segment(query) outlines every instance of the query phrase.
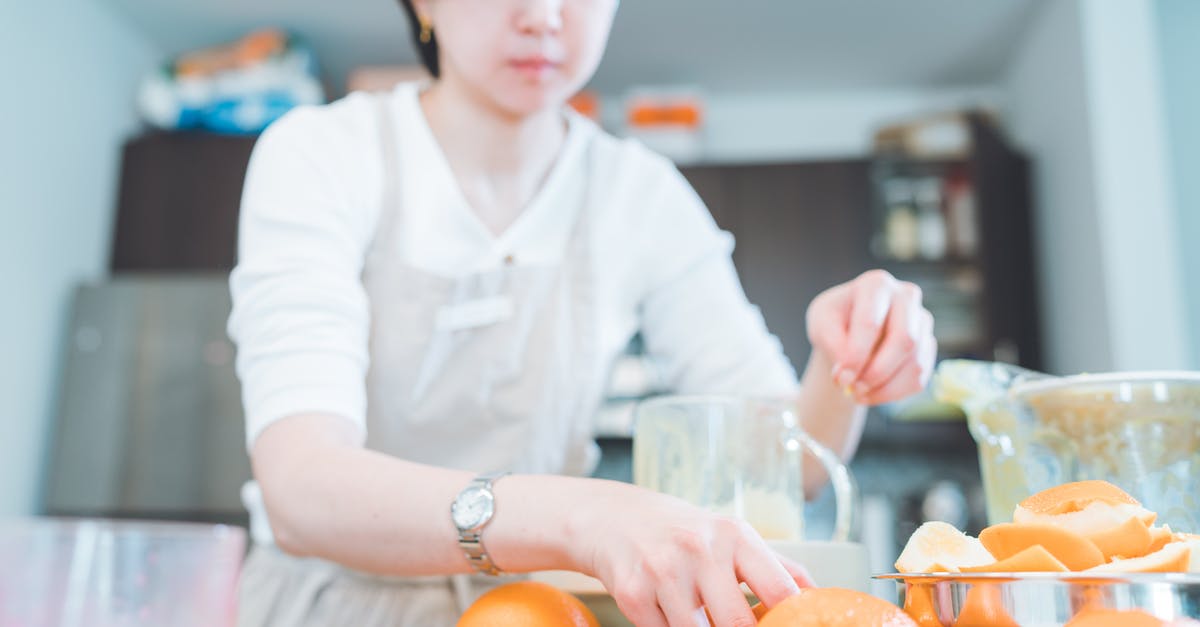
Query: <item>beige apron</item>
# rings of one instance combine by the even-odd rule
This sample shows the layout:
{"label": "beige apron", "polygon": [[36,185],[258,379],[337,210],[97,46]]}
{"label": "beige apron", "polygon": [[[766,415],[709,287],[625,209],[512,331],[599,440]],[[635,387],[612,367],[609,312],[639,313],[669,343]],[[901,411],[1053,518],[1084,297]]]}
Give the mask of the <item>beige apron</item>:
{"label": "beige apron", "polygon": [[[397,247],[404,220],[404,186],[421,182],[396,180],[402,169],[390,104],[380,98],[380,121],[384,152],[384,199],[375,238],[364,264],[363,280],[371,305],[371,367],[367,377],[368,409],[368,448],[412,461],[481,472],[504,469],[522,473],[588,474],[594,466],[598,453],[592,438],[592,418],[603,388],[605,370],[597,351],[589,237],[597,186],[585,181],[577,203],[561,209],[577,213],[561,263],[551,266],[524,265],[519,259],[495,269],[455,278],[438,276],[405,263]],[[271,547],[255,547],[247,561],[241,585],[239,623],[240,627],[280,626],[433,627],[453,624],[466,605],[499,580],[480,576],[384,578],[357,573],[322,560],[293,558]],[[589,145],[584,145],[581,164],[589,170],[584,181],[596,180]]]}

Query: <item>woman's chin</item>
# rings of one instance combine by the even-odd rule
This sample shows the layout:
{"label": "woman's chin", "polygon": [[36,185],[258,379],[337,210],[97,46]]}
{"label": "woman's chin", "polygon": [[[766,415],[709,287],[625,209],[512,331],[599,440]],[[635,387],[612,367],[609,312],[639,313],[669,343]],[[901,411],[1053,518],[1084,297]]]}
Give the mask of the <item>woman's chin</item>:
{"label": "woman's chin", "polygon": [[527,117],[550,110],[555,110],[559,108],[573,95],[571,89],[560,82],[552,82],[527,83],[503,86],[496,89],[494,99],[499,107],[514,116]]}

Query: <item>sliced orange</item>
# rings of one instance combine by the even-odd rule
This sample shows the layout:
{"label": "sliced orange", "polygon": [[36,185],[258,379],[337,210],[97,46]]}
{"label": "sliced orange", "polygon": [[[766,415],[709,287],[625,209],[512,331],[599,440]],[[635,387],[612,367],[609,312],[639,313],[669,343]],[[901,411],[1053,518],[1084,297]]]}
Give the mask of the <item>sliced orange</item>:
{"label": "sliced orange", "polygon": [[1079,613],[1067,623],[1065,627],[1161,627],[1165,625],[1164,621],[1144,612],[1137,610],[1090,609]]}
{"label": "sliced orange", "polygon": [[906,588],[903,610],[906,614],[916,622],[919,627],[943,627],[943,623],[939,617],[933,603],[932,586],[928,585],[910,583]]}
{"label": "sliced orange", "polygon": [[1104,564],[1106,560],[1100,550],[1088,540],[1079,534],[1054,525],[1002,523],[984,529],[980,534],[979,540],[988,551],[1000,561],[1006,560],[1032,546],[1041,545],[1059,561],[1071,570],[1083,570]]}
{"label": "sliced orange", "polygon": [[1137,505],[1127,504],[1112,504],[1101,502],[1093,502],[1081,510],[1062,514],[1040,514],[1029,511],[1018,506],[1014,512],[1013,522],[1024,524],[1051,524],[1068,529],[1085,536],[1104,532],[1120,526],[1131,517],[1137,517],[1147,526],[1152,525],[1158,515]]}
{"label": "sliced orange", "polygon": [[1042,491],[1027,498],[1020,503],[1019,507],[1036,514],[1061,514],[1080,511],[1093,502],[1102,502],[1114,505],[1125,504],[1140,506],[1139,502],[1120,488],[1108,482],[1099,480],[1090,480],[1062,484]]}
{"label": "sliced orange", "polygon": [[1081,481],[1061,485],[1038,493],[1022,501],[1016,508],[1013,515],[1013,522],[1051,524],[1068,529],[1087,537],[1098,534],[1105,534],[1127,523],[1128,519],[1135,516],[1147,526],[1153,524],[1157,514],[1142,507],[1138,501],[1113,484],[1103,481]]}
{"label": "sliced orange", "polygon": [[1185,533],[1175,533],[1176,541],[1189,547],[1190,551],[1190,564],[1188,570],[1193,573],[1200,573],[1200,535]]}
{"label": "sliced orange", "polygon": [[1153,539],[1149,528],[1137,516],[1129,518],[1120,526],[1086,536],[1102,553],[1105,559],[1109,560],[1115,557],[1129,558],[1143,556],[1150,552]]}
{"label": "sliced orange", "polygon": [[862,592],[836,588],[810,588],[804,589],[770,609],[758,623],[759,627],[857,627],[865,625],[884,627],[917,627],[916,623],[898,607]]}
{"label": "sliced orange", "polygon": [[1039,544],[1027,548],[1007,558],[988,565],[975,567],[966,567],[961,570],[965,573],[996,572],[1014,573],[1027,572],[1070,572],[1068,568],[1052,554]]}
{"label": "sliced orange", "polygon": [[1105,564],[1089,569],[1090,572],[1150,573],[1187,572],[1190,564],[1191,551],[1189,546],[1185,543],[1169,543],[1158,551],[1141,557],[1126,559],[1117,559]]}
{"label": "sliced orange", "polygon": [[1156,552],[1164,547],[1169,543],[1176,540],[1169,525],[1165,525],[1150,527],[1148,530],[1151,536],[1151,541],[1150,545],[1147,549],[1147,553],[1151,553]]}
{"label": "sliced orange", "polygon": [[976,584],[967,591],[967,595],[959,614],[952,626],[956,627],[1021,627],[1003,607],[999,586],[993,584]]}
{"label": "sliced orange", "polygon": [[898,571],[902,573],[957,572],[962,568],[993,563],[998,559],[986,550],[978,539],[968,536],[948,523],[934,521],[924,523],[911,536],[895,565]]}

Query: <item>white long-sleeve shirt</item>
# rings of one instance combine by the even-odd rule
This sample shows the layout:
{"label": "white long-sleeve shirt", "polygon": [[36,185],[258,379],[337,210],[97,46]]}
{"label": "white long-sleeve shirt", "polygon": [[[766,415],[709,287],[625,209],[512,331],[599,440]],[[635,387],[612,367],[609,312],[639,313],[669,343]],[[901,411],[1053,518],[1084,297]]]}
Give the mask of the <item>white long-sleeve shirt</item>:
{"label": "white long-sleeve shirt", "polygon": [[[234,306],[228,329],[238,347],[237,368],[243,388],[249,445],[267,425],[292,414],[317,412],[341,415],[367,430],[365,379],[368,366],[369,302],[361,280],[364,258],[380,218],[383,176],[378,119],[371,95],[356,93],[329,105],[299,108],[269,127],[255,147],[245,181],[239,235],[239,261],[230,281]],[[611,177],[590,183],[605,188],[605,201],[591,232],[599,358],[612,361],[637,331],[674,390],[687,393],[786,394],[797,389],[796,374],[756,308],[746,300],[731,261],[732,237],[718,229],[699,197],[670,162],[634,141],[614,139],[585,119],[569,114],[571,129],[561,157],[568,160],[575,143],[589,143]],[[565,203],[576,202],[588,171],[579,160],[563,162],[531,205],[504,234],[493,236],[472,213],[419,107],[417,85],[401,85],[388,96],[397,122],[406,216],[399,254],[405,262],[436,274],[452,277],[499,266],[510,256],[520,263],[551,263],[562,257],[572,223]]]}

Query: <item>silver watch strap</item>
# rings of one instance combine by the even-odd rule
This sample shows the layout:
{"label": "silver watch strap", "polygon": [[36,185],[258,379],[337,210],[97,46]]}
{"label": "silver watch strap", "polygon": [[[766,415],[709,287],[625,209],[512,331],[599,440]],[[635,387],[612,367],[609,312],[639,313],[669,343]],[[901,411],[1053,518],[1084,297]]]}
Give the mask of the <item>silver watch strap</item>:
{"label": "silver watch strap", "polygon": [[[492,560],[487,552],[482,540],[482,534],[486,524],[474,531],[459,531],[459,546],[464,552],[468,560],[478,572],[491,576],[499,576],[502,572]],[[506,471],[485,474],[473,479],[470,485],[481,487],[491,492],[493,483],[510,473]]]}

